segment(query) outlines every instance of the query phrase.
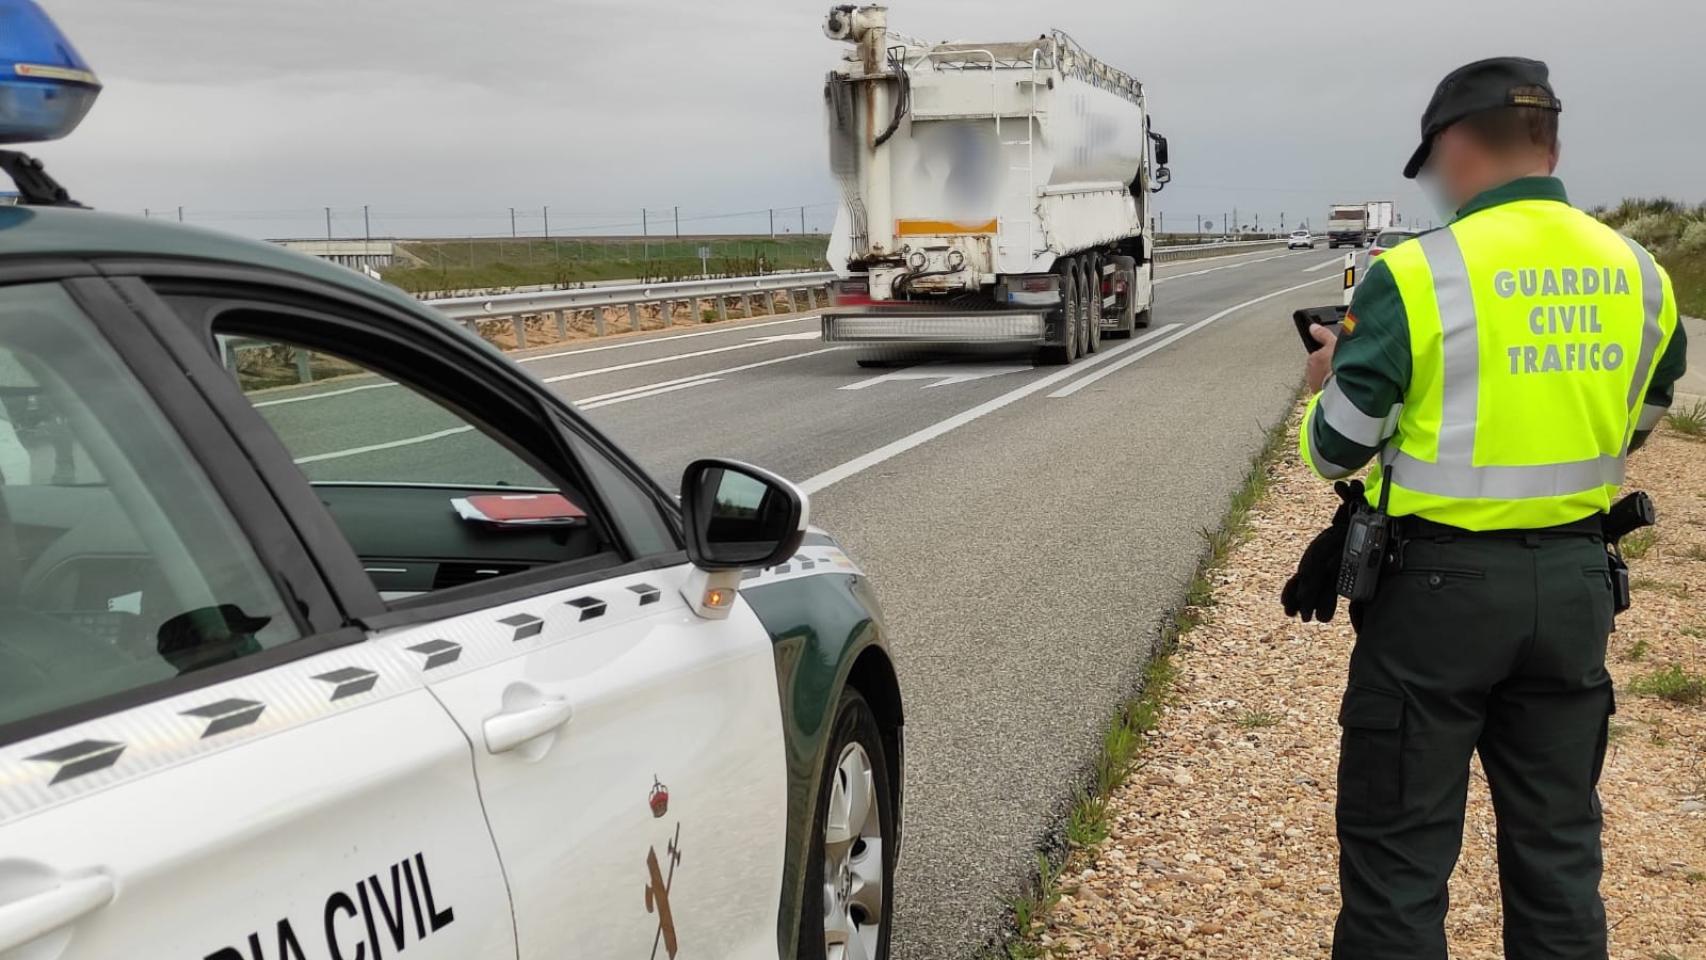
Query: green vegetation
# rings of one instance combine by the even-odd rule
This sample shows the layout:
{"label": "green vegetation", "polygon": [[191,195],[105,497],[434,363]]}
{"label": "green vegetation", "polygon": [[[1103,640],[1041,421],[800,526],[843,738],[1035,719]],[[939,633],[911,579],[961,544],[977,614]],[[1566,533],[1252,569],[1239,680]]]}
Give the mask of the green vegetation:
{"label": "green vegetation", "polygon": [[1666,417],[1667,424],[1678,433],[1695,438],[1706,437],[1706,400],[1697,400],[1691,406],[1674,408]]}
{"label": "green vegetation", "polygon": [[607,237],[567,238],[496,238],[425,240],[400,244],[401,252],[415,261],[414,265],[400,265],[383,270],[384,280],[412,293],[541,285],[569,285],[599,281],[632,279],[643,283],[700,277],[702,269],[699,247],[710,247],[710,255],[703,265],[714,276],[733,276],[802,269],[826,269],[827,237],[795,234],[787,237],[655,238]]}
{"label": "green vegetation", "polygon": [[1706,203],[1691,206],[1666,198],[1626,199],[1613,208],[1598,207],[1590,212],[1604,222],[1645,246],[1654,254],[1670,273],[1681,313],[1693,316],[1706,316]]}
{"label": "green vegetation", "polygon": [[1635,695],[1651,696],[1686,705],[1698,705],[1706,702],[1706,676],[1688,671],[1677,665],[1673,664],[1633,678],[1629,684],[1628,690]]}
{"label": "green vegetation", "polygon": [[1631,582],[1631,589],[1635,591],[1649,591],[1666,595],[1679,599],[1685,599],[1689,592],[1686,585],[1651,577],[1634,577]]}
{"label": "green vegetation", "polygon": [[1625,558],[1632,559],[1640,559],[1648,553],[1657,539],[1657,530],[1652,527],[1646,527],[1628,534],[1620,541],[1619,546]]}
{"label": "green vegetation", "polygon": [[1266,710],[1247,711],[1238,718],[1238,725],[1245,729],[1257,729],[1275,726],[1281,721],[1278,716]]}
{"label": "green vegetation", "polygon": [[[1223,566],[1230,551],[1248,535],[1248,514],[1268,488],[1270,467],[1285,448],[1286,425],[1282,422],[1270,430],[1239,491],[1234,494],[1220,528],[1203,531],[1205,549],[1183,603],[1163,629],[1156,651],[1145,670],[1139,694],[1125,702],[1104,730],[1102,747],[1094,764],[1089,783],[1076,790],[1065,828],[1066,849],[1056,857],[1039,852],[1037,876],[1029,891],[1008,900],[1017,934],[1003,945],[1002,954],[1010,960],[1035,960],[1045,955],[1038,938],[1044,919],[1063,893],[1058,880],[1073,850],[1093,847],[1108,838],[1110,830],[1110,801],[1115,793],[1143,763],[1142,753],[1172,699],[1178,668],[1172,658],[1181,638],[1204,620],[1205,608],[1213,604],[1211,573]],[[1264,726],[1278,722],[1267,714],[1248,714],[1268,719]]]}
{"label": "green vegetation", "polygon": [[1650,644],[1647,639],[1641,638],[1631,645],[1623,655],[1623,659],[1630,662],[1638,662],[1642,660],[1650,650]]}

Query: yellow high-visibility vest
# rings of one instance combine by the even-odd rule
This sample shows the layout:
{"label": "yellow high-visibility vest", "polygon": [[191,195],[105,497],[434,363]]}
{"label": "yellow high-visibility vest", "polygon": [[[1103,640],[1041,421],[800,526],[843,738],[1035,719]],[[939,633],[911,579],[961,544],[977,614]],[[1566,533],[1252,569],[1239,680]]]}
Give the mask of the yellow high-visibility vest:
{"label": "yellow high-visibility vest", "polygon": [[1625,459],[1656,364],[1677,327],[1678,312],[1668,277],[1645,249],[1564,202],[1533,199],[1490,206],[1384,254],[1407,313],[1412,375],[1392,440],[1371,477],[1367,499],[1376,504],[1386,474],[1393,482],[1389,511],[1472,530],[1529,529],[1568,523],[1608,509],[1623,481]]}

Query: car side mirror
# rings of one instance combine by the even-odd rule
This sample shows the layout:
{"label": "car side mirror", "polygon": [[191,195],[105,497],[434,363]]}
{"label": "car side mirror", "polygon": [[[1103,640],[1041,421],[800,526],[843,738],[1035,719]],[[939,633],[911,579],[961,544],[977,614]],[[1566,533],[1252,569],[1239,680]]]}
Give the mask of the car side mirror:
{"label": "car side mirror", "polygon": [[1156,171],[1151,188],[1151,193],[1159,193],[1171,180],[1171,174],[1169,169],[1164,166],[1160,166]]}
{"label": "car side mirror", "polygon": [[808,527],[809,498],[790,482],[766,470],[736,461],[716,458],[696,460],[685,469],[680,490],[688,556],[696,570],[683,594],[700,616],[724,617],[732,604],[742,569],[771,567],[790,560],[799,549]]}
{"label": "car side mirror", "polygon": [[1150,135],[1154,145],[1153,155],[1156,163],[1164,168],[1169,162],[1169,155],[1167,138],[1159,134],[1151,133]]}

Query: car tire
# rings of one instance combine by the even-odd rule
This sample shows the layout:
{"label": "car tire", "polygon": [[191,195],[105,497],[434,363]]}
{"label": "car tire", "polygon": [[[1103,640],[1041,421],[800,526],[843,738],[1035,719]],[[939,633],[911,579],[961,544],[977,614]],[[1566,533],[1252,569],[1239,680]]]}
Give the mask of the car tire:
{"label": "car tire", "polygon": [[1068,365],[1075,361],[1078,355],[1079,335],[1077,324],[1080,311],[1079,292],[1075,262],[1069,259],[1056,265],[1056,271],[1060,274],[1062,299],[1059,311],[1062,327],[1060,344],[1047,346],[1040,351],[1039,358],[1042,363],[1052,365]]}
{"label": "car tire", "polygon": [[882,960],[888,958],[893,916],[893,884],[897,837],[894,804],[882,734],[872,709],[856,689],[844,689],[837,705],[820,780],[802,900],[798,960],[837,960],[854,957]]}

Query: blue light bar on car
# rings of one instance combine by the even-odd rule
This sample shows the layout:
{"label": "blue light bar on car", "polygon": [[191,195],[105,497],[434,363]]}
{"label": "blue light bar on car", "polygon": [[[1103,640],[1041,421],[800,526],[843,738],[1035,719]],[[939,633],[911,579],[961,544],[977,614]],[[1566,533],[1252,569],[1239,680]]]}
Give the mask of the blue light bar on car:
{"label": "blue light bar on car", "polygon": [[34,0],[0,0],[0,143],[24,143],[58,139],[70,133],[84,117],[101,89],[100,83],[67,38]]}

